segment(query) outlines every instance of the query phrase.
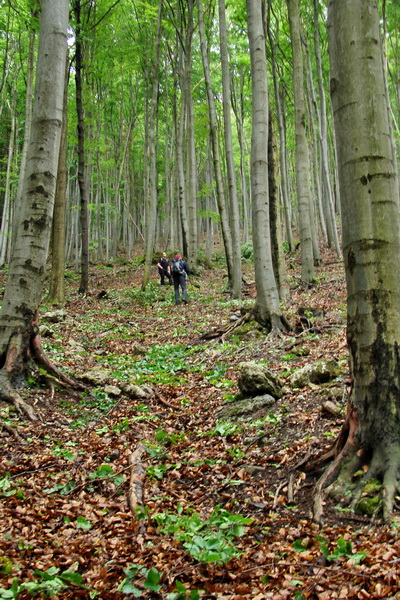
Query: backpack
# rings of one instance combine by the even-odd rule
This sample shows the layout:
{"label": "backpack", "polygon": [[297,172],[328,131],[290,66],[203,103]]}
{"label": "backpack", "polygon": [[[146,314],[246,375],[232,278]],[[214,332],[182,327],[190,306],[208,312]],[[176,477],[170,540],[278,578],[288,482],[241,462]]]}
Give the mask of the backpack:
{"label": "backpack", "polygon": [[184,263],[183,263],[182,259],[174,259],[172,262],[171,269],[172,273],[186,276],[186,271],[184,267]]}

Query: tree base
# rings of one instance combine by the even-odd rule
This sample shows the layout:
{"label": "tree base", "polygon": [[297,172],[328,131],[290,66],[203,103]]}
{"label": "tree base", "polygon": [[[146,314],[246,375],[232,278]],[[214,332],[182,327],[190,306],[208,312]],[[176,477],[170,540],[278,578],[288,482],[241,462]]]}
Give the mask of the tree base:
{"label": "tree base", "polygon": [[[324,505],[327,498],[340,499],[342,505],[351,507],[352,513],[361,512],[375,518],[381,514],[385,521],[389,520],[395,505],[395,495],[400,489],[400,443],[385,444],[383,440],[379,440],[372,448],[365,449],[360,447],[358,440],[359,421],[356,409],[349,403],[346,419],[339,436],[330,450],[307,464],[307,470],[313,470],[328,460],[334,458],[333,462],[327,467],[315,486],[313,502],[313,518],[318,524],[323,522]],[[367,502],[368,497],[371,501]]]}
{"label": "tree base", "polygon": [[33,407],[22,398],[18,390],[25,386],[29,375],[38,367],[45,372],[45,378],[52,386],[56,385],[67,390],[69,394],[77,397],[77,389],[82,391],[87,388],[81,383],[61,373],[53,363],[46,356],[41,343],[38,325],[38,317],[36,313],[30,334],[26,331],[24,336],[21,334],[14,336],[8,345],[3,362],[3,366],[0,370],[0,399],[13,405],[21,416],[34,422],[40,420],[39,416]]}

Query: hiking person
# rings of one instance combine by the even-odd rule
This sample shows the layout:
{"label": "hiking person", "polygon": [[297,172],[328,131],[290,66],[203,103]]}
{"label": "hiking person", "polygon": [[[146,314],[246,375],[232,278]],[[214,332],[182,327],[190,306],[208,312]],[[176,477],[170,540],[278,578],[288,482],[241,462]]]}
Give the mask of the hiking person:
{"label": "hiking person", "polygon": [[158,270],[158,272],[160,276],[161,281],[161,285],[165,285],[165,278],[166,276],[170,284],[172,284],[172,279],[170,269],[170,265],[165,252],[163,252],[162,255],[157,264]]}
{"label": "hiking person", "polygon": [[187,289],[186,285],[188,276],[190,272],[187,262],[183,260],[182,255],[176,254],[172,262],[171,266],[171,270],[173,281],[174,287],[175,301],[177,305],[181,303],[180,292],[180,287],[182,291],[182,300],[186,305],[188,302],[187,293]]}

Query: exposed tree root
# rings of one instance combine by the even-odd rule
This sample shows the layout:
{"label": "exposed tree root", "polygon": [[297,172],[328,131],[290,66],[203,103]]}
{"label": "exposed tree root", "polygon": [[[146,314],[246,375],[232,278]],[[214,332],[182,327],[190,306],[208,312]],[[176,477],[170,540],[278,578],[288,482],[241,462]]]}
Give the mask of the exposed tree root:
{"label": "exposed tree root", "polygon": [[72,396],[77,397],[76,389],[83,390],[87,389],[83,384],[60,372],[57,368],[46,356],[41,343],[38,324],[38,313],[36,312],[30,331],[18,333],[10,339],[4,358],[3,366],[0,371],[0,399],[15,406],[20,415],[34,422],[39,420],[39,416],[31,404],[23,400],[18,390],[24,386],[29,375],[34,369],[35,365],[45,371],[47,379],[52,384],[66,389]]}
{"label": "exposed tree root", "polygon": [[82,383],[75,380],[62,373],[46,356],[41,343],[41,339],[38,326],[38,313],[36,313],[35,320],[33,324],[34,328],[34,334],[31,340],[30,345],[31,353],[35,363],[49,374],[54,377],[54,383],[68,389],[73,395],[76,389],[85,390],[86,388]]}
{"label": "exposed tree root", "polygon": [[8,376],[4,370],[0,370],[0,399],[15,406],[16,410],[22,416],[34,422],[39,420],[37,413],[29,403],[25,402],[12,385]]}
{"label": "exposed tree root", "polygon": [[260,319],[260,317],[253,308],[245,313],[238,319],[223,328],[220,328],[207,332],[198,338],[191,340],[191,344],[199,344],[211,339],[220,339],[221,342],[224,342],[229,334],[242,325],[251,321],[256,321],[274,335],[280,335],[281,333],[290,331],[290,325],[285,317],[279,314],[271,314],[269,322],[267,323]]}
{"label": "exposed tree root", "polygon": [[306,466],[306,470],[313,470],[331,458],[335,458],[324,472],[315,486],[313,504],[313,518],[317,523],[321,523],[323,519],[324,505],[327,497],[341,498],[342,503],[350,506],[353,514],[357,511],[360,501],[365,494],[366,486],[372,479],[382,482],[379,501],[373,516],[374,519],[378,513],[382,513],[385,520],[389,519],[395,505],[395,494],[400,491],[399,475],[400,471],[400,446],[397,442],[393,444],[385,444],[381,441],[377,441],[373,448],[367,450],[359,445],[357,434],[359,426],[357,411],[349,404],[346,419],[339,436],[330,450],[309,462]]}
{"label": "exposed tree root", "polygon": [[5,423],[0,423],[0,428],[7,432],[9,435],[15,438],[15,440],[22,444],[26,443],[24,438],[17,432],[15,428],[12,427]]}

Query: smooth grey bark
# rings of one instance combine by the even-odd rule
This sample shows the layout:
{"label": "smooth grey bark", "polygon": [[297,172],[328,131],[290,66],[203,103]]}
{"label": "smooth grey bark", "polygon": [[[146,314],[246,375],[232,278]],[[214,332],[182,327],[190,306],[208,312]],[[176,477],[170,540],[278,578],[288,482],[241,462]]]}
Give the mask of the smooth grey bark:
{"label": "smooth grey bark", "polygon": [[145,260],[142,284],[142,289],[145,289],[150,279],[150,272],[152,264],[152,258],[154,246],[156,229],[157,205],[157,181],[156,158],[156,134],[157,106],[159,82],[160,48],[161,43],[162,17],[163,2],[160,0],[157,21],[156,44],[154,61],[152,73],[152,93],[150,109],[148,137],[149,159],[149,178],[146,223],[145,254]]}
{"label": "smooth grey bark", "polygon": [[66,207],[67,175],[67,126],[68,120],[67,101],[67,97],[69,73],[69,61],[67,56],[65,71],[65,79],[63,105],[63,118],[60,143],[60,148],[58,166],[52,225],[51,246],[51,269],[49,279],[49,288],[48,301],[54,305],[62,307],[65,303],[65,267]]}
{"label": "smooth grey bark", "polygon": [[[279,26],[279,22],[276,18],[274,28],[270,27],[271,4],[271,0],[268,0],[267,23],[266,28],[271,54],[271,70],[274,88],[275,101],[279,135],[279,152],[280,174],[280,186],[284,215],[287,245],[290,252],[294,251],[294,244],[291,223],[290,204],[289,200],[288,183],[287,155],[286,146],[286,131],[280,90],[276,52],[278,42]],[[275,38],[271,37],[273,29],[275,32]]]}
{"label": "smooth grey bark", "polygon": [[283,251],[281,229],[280,205],[278,187],[278,167],[276,138],[270,109],[269,111],[268,159],[268,182],[269,204],[271,250],[275,279],[280,299],[283,303],[287,299],[289,292],[289,288]]}
{"label": "smooth grey bark", "polygon": [[330,247],[334,248],[339,258],[341,253],[335,216],[333,194],[331,182],[329,163],[328,133],[326,99],[325,96],[325,88],[323,78],[318,12],[318,0],[314,0],[314,51],[316,63],[318,90],[319,102],[318,121],[318,125],[320,156],[322,193],[323,206],[325,210],[325,218],[327,227],[328,241]]}
{"label": "smooth grey bark", "polygon": [[230,219],[232,243],[232,260],[233,264],[232,275],[232,299],[241,299],[242,277],[241,258],[240,227],[239,208],[233,150],[231,115],[231,97],[229,65],[227,43],[227,39],[225,7],[225,0],[219,0],[219,29],[222,81],[222,94],[224,125],[224,130],[225,152],[227,171],[228,190],[230,205]]}
{"label": "smooth grey bark", "polygon": [[310,217],[310,189],[309,178],[310,174],[309,163],[309,153],[306,132],[306,113],[304,93],[303,56],[301,41],[300,26],[299,4],[298,0],[287,0],[293,60],[293,79],[295,110],[296,152],[296,184],[299,212],[302,266],[301,271],[301,280],[308,284],[312,283],[314,275],[314,261],[311,232]]}
{"label": "smooth grey bark", "polygon": [[194,0],[187,0],[187,24],[185,40],[184,65],[184,93],[186,110],[187,154],[188,173],[186,190],[187,194],[188,238],[188,249],[187,258],[190,265],[191,271],[195,272],[198,260],[198,235],[197,212],[197,171],[195,141],[194,111],[192,91],[192,42],[194,27],[193,18],[194,4]]}
{"label": "smooth grey bark", "polygon": [[[331,64],[330,82],[338,160],[344,255],[347,287],[347,336],[350,353],[350,366],[353,384],[349,399],[340,452],[319,483],[315,509],[318,517],[321,512],[321,498],[326,492],[343,493],[351,491],[350,497],[355,507],[367,479],[376,478],[383,482],[382,499],[384,517],[388,517],[393,507],[395,494],[399,491],[400,455],[400,255],[399,184],[392,138],[383,68],[382,44],[379,25],[379,14],[376,0],[330,0],[328,7],[328,45]],[[355,486],[353,475],[362,468],[365,473]]]}
{"label": "smooth grey bark", "polygon": [[[29,43],[27,67],[26,80],[25,107],[24,139],[21,154],[21,159],[19,173],[18,187],[14,205],[14,215],[19,213],[19,208],[21,203],[23,183],[25,175],[28,142],[30,138],[30,133],[32,118],[32,107],[33,93],[34,71],[35,53],[36,33],[32,28],[29,34]],[[38,17],[34,11],[31,17]]]}
{"label": "smooth grey bark", "polygon": [[270,329],[284,329],[280,306],[280,300],[274,273],[271,248],[270,227],[268,176],[268,140],[269,136],[268,119],[268,93],[266,51],[264,30],[262,14],[262,0],[246,0],[252,83],[252,130],[251,153],[251,173],[252,219],[255,276],[257,292],[254,310],[256,320]]}
{"label": "smooth grey bark", "polygon": [[15,148],[16,111],[16,98],[15,79],[13,84],[11,103],[9,103],[10,117],[10,129],[6,173],[5,182],[4,197],[0,233],[0,267],[4,266],[9,258],[11,242],[11,225],[13,218],[13,207],[11,195],[11,173]]}
{"label": "smooth grey bark", "polygon": [[205,80],[208,104],[213,161],[217,202],[221,221],[221,227],[228,272],[229,285],[232,286],[233,257],[232,256],[232,241],[222,178],[218,133],[217,117],[212,87],[209,60],[206,44],[202,0],[197,0],[200,42]]}
{"label": "smooth grey bark", "polygon": [[248,189],[246,162],[246,149],[244,127],[245,114],[244,105],[244,90],[245,70],[247,74],[247,67],[242,67],[239,73],[239,77],[232,78],[231,94],[232,102],[231,100],[232,107],[235,117],[238,141],[240,150],[240,176],[242,199],[242,209],[243,213],[242,222],[242,239],[243,243],[248,243],[250,236],[250,220],[249,216],[250,210],[249,205],[250,205]]}
{"label": "smooth grey bark", "polygon": [[43,0],[41,7],[40,31],[31,134],[27,156],[26,170],[20,211],[15,220],[16,228],[9,273],[0,314],[0,398],[14,402],[18,409],[27,413],[31,418],[35,418],[34,412],[21,398],[14,387],[25,382],[33,356],[38,352],[38,341],[36,315],[42,297],[45,278],[55,192],[63,113],[63,100],[67,44],[68,0]]}
{"label": "smooth grey bark", "polygon": [[78,157],[78,180],[80,195],[80,209],[79,213],[80,219],[81,266],[81,276],[79,288],[79,293],[84,294],[88,292],[89,278],[89,226],[88,203],[88,192],[85,180],[85,131],[83,101],[83,47],[81,15],[81,0],[75,0],[73,7],[76,25],[75,56],[76,107],[77,115]]}

